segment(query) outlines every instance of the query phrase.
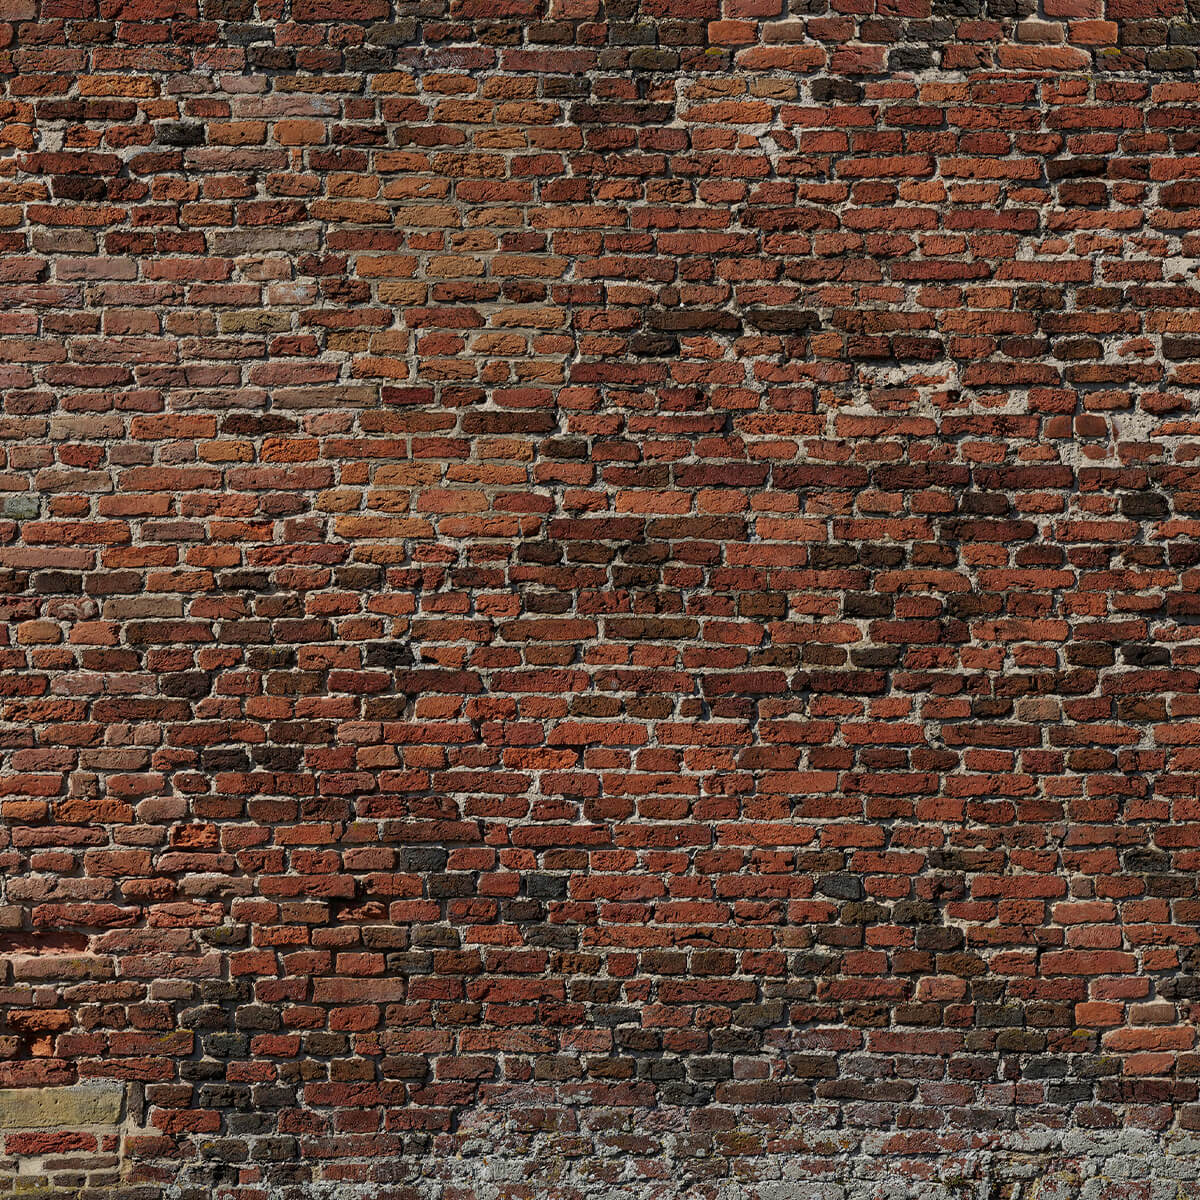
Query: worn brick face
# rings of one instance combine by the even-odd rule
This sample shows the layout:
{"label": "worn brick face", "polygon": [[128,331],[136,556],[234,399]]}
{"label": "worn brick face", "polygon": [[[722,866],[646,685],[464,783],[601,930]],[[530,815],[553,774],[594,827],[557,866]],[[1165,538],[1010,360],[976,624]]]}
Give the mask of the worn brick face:
{"label": "worn brick face", "polygon": [[0,952],[0,1193],[121,1200],[870,1200],[887,1195],[1032,1200],[1196,1194],[1200,1119],[1200,287],[1200,8],[1173,0],[0,0]]}

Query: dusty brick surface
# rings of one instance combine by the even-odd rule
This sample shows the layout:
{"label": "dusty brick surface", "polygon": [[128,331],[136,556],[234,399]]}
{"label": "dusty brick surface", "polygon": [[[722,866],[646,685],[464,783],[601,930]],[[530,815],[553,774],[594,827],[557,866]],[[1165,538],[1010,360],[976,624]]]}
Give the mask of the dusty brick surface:
{"label": "dusty brick surface", "polygon": [[66,1200],[885,1200],[1171,1200],[1200,1194],[1200,418],[1200,8],[1187,0],[306,0],[0,0],[0,945],[0,1192]]}

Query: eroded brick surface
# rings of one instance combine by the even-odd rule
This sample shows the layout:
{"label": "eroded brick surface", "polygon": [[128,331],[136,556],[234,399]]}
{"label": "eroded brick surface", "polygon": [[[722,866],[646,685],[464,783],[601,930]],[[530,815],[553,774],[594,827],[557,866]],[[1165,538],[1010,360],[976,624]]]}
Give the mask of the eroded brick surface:
{"label": "eroded brick surface", "polygon": [[1200,98],[1191,0],[316,0],[0,0],[0,693],[0,1192],[104,1200],[518,1200],[524,1198],[1171,1200],[1200,1193],[1197,1002],[1200,997],[1200,421]]}

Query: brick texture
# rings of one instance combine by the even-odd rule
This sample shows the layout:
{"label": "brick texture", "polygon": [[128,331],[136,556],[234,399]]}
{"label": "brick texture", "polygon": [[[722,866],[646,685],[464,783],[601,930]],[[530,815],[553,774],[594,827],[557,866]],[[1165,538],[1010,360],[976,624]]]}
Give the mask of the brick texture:
{"label": "brick texture", "polygon": [[0,1019],[0,1194],[105,1200],[877,1200],[1118,1200],[1200,1194],[1200,81],[1200,4],[1181,0],[567,0],[0,0]]}

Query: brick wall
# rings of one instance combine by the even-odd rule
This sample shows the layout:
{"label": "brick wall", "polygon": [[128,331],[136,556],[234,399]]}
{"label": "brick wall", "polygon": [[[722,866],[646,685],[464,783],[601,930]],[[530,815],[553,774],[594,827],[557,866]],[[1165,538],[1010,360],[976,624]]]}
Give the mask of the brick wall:
{"label": "brick wall", "polygon": [[92,1200],[883,1200],[1121,1200],[1200,1195],[1200,891],[1200,94],[1190,0],[841,0],[516,0],[0,0],[0,916],[0,1192]]}

